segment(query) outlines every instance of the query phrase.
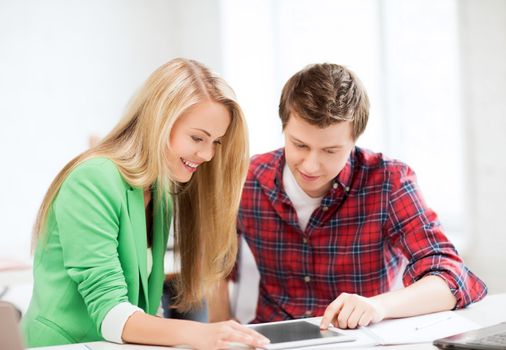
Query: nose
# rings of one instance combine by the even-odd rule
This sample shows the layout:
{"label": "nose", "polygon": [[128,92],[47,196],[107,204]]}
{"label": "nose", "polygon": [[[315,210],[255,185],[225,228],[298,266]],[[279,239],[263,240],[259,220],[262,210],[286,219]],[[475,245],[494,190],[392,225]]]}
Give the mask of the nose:
{"label": "nose", "polygon": [[214,147],[214,145],[210,145],[212,146],[206,146],[201,149],[197,152],[197,156],[203,161],[210,161],[213,157],[215,152]]}
{"label": "nose", "polygon": [[303,171],[309,174],[315,174],[319,169],[319,162],[318,155],[314,152],[309,152],[304,159],[302,163],[302,167]]}

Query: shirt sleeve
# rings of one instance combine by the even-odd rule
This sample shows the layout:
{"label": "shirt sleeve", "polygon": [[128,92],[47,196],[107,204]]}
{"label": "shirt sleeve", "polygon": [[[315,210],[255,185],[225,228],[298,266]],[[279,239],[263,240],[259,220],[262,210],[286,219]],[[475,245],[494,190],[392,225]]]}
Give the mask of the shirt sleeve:
{"label": "shirt sleeve", "polygon": [[114,165],[106,161],[102,163],[88,164],[73,171],[62,185],[53,205],[59,231],[64,267],[70,277],[76,284],[78,291],[82,296],[88,312],[99,333],[102,321],[106,313],[116,305],[122,302],[128,302],[128,292],[125,278],[118,254],[119,219],[122,209],[120,199],[123,194],[119,186],[121,179]]}
{"label": "shirt sleeve", "polygon": [[126,302],[121,302],[123,303],[118,304],[111,309],[109,311],[105,316],[102,322],[101,329],[103,338],[108,341],[122,344],[124,342],[122,338],[122,333],[125,325],[130,316],[135,312],[139,311],[144,313],[144,311],[138,307],[130,303]]}
{"label": "shirt sleeve", "polygon": [[452,293],[457,299],[456,308],[462,308],[483,298],[487,294],[487,289],[484,283],[465,266],[463,261],[452,244],[445,235],[435,212],[428,208],[418,187],[415,174],[410,168],[404,165],[399,167],[399,171],[392,171],[391,180],[392,191],[389,200],[388,225],[388,235],[393,248],[400,251],[409,260],[403,275],[403,285],[409,285],[427,275],[437,275],[447,283]]}

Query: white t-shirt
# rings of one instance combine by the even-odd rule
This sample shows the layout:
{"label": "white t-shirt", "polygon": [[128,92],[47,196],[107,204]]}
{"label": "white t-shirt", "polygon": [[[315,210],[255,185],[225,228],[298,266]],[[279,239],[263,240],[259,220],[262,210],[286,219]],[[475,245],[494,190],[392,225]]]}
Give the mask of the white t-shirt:
{"label": "white t-shirt", "polygon": [[283,171],[283,182],[284,188],[286,193],[290,199],[296,211],[299,222],[299,225],[304,232],[310,219],[310,218],[315,209],[319,207],[323,196],[316,198],[311,197],[301,189],[292,173],[287,164],[285,164]]}

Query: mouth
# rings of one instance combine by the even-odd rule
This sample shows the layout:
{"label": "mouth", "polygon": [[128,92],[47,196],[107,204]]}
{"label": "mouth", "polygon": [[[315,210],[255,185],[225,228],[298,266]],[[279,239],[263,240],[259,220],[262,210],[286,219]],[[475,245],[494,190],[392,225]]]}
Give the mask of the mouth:
{"label": "mouth", "polygon": [[307,175],[300,171],[299,172],[299,173],[301,177],[304,181],[312,182],[318,180],[320,176],[311,176]]}
{"label": "mouth", "polygon": [[201,164],[199,163],[197,163],[186,160],[182,158],[180,158],[181,161],[186,170],[192,173],[196,171],[198,166]]}

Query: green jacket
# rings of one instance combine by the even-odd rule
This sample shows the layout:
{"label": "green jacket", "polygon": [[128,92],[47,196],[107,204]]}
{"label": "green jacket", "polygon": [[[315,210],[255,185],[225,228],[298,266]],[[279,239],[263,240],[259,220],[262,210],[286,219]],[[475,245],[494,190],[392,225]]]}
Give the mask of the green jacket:
{"label": "green jacket", "polygon": [[112,161],[105,158],[94,158],[84,162],[74,169],[65,181],[53,202],[47,218],[46,231],[38,243],[34,259],[34,285],[32,298],[27,312],[22,321],[22,327],[27,347],[34,347],[103,340],[101,333],[102,320],[111,308],[121,302],[127,301],[144,309],[147,313],[155,314],[160,304],[164,278],[163,260],[167,242],[172,205],[167,208],[163,205],[155,206],[153,214],[153,267],[149,277],[147,271],[147,241],[143,190],[131,186],[125,181]]}

